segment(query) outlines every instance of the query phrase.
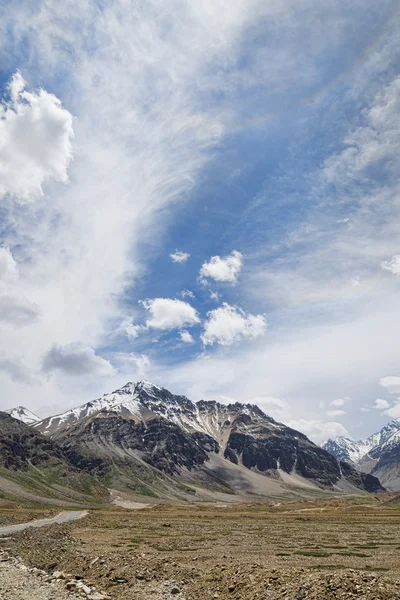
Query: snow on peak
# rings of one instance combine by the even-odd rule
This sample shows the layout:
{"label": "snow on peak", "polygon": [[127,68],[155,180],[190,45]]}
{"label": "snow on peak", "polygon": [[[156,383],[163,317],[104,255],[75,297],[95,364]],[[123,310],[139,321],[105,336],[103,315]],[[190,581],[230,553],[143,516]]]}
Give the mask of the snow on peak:
{"label": "snow on peak", "polygon": [[31,425],[40,421],[40,418],[29,410],[22,406],[20,406],[4,411],[15,419],[19,420],[28,425]]}
{"label": "snow on peak", "polygon": [[400,443],[400,419],[393,419],[378,432],[373,434],[367,438],[354,441],[344,437],[340,436],[334,439],[329,439],[320,446],[336,457],[342,460],[350,460],[356,465],[364,458],[368,458],[368,455],[373,451],[395,445]]}
{"label": "snow on peak", "polygon": [[161,391],[162,388],[146,380],[142,380],[138,382],[137,382],[135,386],[136,390],[143,390],[147,392],[150,392]]}

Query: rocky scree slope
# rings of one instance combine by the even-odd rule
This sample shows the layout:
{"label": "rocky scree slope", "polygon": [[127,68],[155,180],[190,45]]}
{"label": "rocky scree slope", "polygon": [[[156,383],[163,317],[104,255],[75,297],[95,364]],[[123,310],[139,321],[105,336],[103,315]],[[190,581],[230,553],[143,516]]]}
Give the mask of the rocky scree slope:
{"label": "rocky scree slope", "polygon": [[327,451],[333,456],[339,460],[346,461],[360,471],[371,474],[379,478],[383,485],[392,490],[400,490],[400,419],[394,419],[386,425],[378,432],[365,439],[356,441],[343,437],[338,437],[334,439],[330,439],[323,443],[321,447]]}
{"label": "rocky scree slope", "polygon": [[87,502],[97,498],[99,500],[108,498],[108,491],[92,475],[96,470],[100,473],[106,472],[107,466],[98,458],[85,456],[76,451],[69,451],[61,447],[52,440],[45,437],[31,427],[4,412],[0,412],[0,497],[18,497],[40,501],[45,499]]}
{"label": "rocky scree slope", "polygon": [[226,405],[213,401],[201,401],[194,403],[184,396],[177,395],[143,380],[138,383],[129,383],[119,390],[58,416],[48,418],[34,425],[36,429],[59,443],[69,455],[73,453],[100,457],[105,462],[112,464],[113,473],[128,478],[133,475],[140,479],[146,489],[150,481],[163,475],[184,482],[199,482],[216,487],[222,491],[237,492],[231,482],[234,472],[236,479],[240,468],[243,479],[248,470],[280,481],[294,475],[300,481],[332,488],[345,484],[372,492],[382,490],[378,480],[372,476],[357,473],[353,467],[342,464],[330,454],[310,441],[305,435],[278,422],[266,415],[255,405],[237,403]]}

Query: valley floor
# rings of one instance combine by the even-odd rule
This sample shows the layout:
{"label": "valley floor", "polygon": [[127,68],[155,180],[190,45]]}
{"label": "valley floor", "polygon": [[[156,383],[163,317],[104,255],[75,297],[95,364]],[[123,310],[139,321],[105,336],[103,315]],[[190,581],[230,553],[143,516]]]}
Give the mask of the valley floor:
{"label": "valley floor", "polygon": [[[37,530],[30,529],[14,535],[1,544],[8,545],[10,554],[21,556],[24,564],[51,572],[59,570],[75,575],[118,600],[227,600],[309,599],[324,600],[356,598],[372,600],[392,600],[400,597],[400,505],[383,496],[347,499],[324,499],[284,503],[277,502],[234,505],[215,504],[187,505],[171,505],[163,504],[134,511],[120,508],[92,511],[87,518],[69,524],[53,525]],[[25,600],[25,596],[12,595],[4,586],[4,567],[0,571],[0,595],[13,600]]]}

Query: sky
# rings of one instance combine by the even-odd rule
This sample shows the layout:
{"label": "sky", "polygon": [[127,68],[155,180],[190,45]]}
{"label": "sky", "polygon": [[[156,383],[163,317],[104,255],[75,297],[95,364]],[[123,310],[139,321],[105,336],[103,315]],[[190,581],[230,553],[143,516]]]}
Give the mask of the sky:
{"label": "sky", "polygon": [[71,408],[134,381],[146,379],[190,398],[257,403],[267,414],[308,434],[316,443],[337,435],[366,437],[400,414],[400,318],[400,182],[400,6],[397,0],[343,2],[339,0],[171,0],[167,3],[156,0],[64,0],[4,0],[0,12],[0,410],[22,404],[42,417]]}

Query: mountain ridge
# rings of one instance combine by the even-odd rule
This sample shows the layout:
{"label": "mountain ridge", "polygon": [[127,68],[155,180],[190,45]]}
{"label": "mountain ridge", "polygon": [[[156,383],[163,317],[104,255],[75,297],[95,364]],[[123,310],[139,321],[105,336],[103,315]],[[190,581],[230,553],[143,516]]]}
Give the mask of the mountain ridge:
{"label": "mountain ridge", "polygon": [[[248,478],[257,479],[257,489],[261,489],[265,482],[287,482],[304,486],[311,485],[336,489],[367,489],[374,492],[382,488],[374,477],[361,475],[346,467],[312,442],[302,433],[274,420],[254,404],[236,402],[227,405],[214,401],[201,400],[193,402],[185,396],[173,394],[166,389],[147,381],[129,382],[120,388],[99,398],[34,424],[34,428],[63,446],[69,452],[99,456],[102,460],[111,462],[116,484],[122,479],[127,486],[131,473],[139,473],[142,483],[148,487],[159,478],[164,486],[166,476],[190,485],[201,482],[233,494],[238,488],[252,489]],[[236,478],[236,484],[241,478],[242,484],[232,486],[229,479]]]}
{"label": "mountain ridge", "polygon": [[358,469],[376,476],[389,488],[395,490],[400,490],[400,419],[393,419],[380,430],[367,438],[354,441],[346,437],[340,436],[333,439],[329,439],[320,446],[338,459],[348,462]]}

